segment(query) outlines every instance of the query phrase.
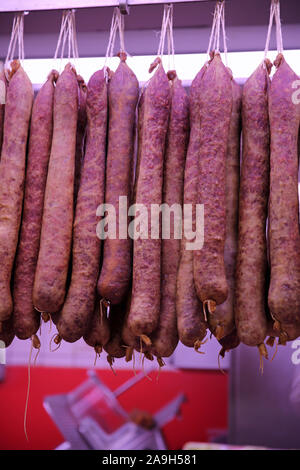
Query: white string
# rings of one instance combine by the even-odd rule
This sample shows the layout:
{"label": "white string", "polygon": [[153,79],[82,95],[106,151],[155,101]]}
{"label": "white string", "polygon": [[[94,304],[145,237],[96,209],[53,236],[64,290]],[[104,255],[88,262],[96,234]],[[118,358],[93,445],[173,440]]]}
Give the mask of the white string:
{"label": "white string", "polygon": [[273,0],[270,7],[270,13],[268,29],[266,41],[264,55],[264,60],[266,60],[269,49],[270,38],[271,36],[271,32],[273,24],[274,15],[275,11],[274,9],[274,5]]}
{"label": "white string", "polygon": [[213,50],[217,51],[215,52],[220,52],[220,31],[221,17],[222,5],[224,4],[217,3],[216,8],[216,19],[215,34],[215,38]]}
{"label": "white string", "polygon": [[276,34],[277,50],[278,54],[283,52],[283,46],[282,31],[281,27],[280,10],[280,4],[279,0],[275,0],[275,6],[274,4],[275,14],[276,30]]}
{"label": "white string", "polygon": [[170,5],[169,18],[167,31],[168,37],[168,51],[169,71],[170,69],[170,62],[172,58],[172,66],[175,71],[175,49],[174,44],[173,25],[173,5]]}
{"label": "white string", "polygon": [[172,9],[172,5],[164,5],[164,10],[162,23],[160,39],[157,54],[157,56],[160,56],[162,60],[163,53],[164,55],[165,43],[166,35],[169,22],[170,14]]}
{"label": "white string", "polygon": [[211,51],[212,44],[214,40],[215,36],[216,22],[217,12],[217,8],[215,7],[213,20],[211,32],[207,52],[208,58]]}
{"label": "white string", "polygon": [[225,11],[224,2],[223,4],[221,18],[222,29],[223,37],[223,46],[224,50],[225,64],[227,68],[228,66],[228,57],[227,42],[225,26]]}
{"label": "white string", "polygon": [[117,13],[117,9],[119,8],[115,8],[113,12],[112,20],[111,24],[110,31],[109,39],[107,48],[106,53],[104,65],[104,73],[106,74],[108,60],[113,56],[114,46],[117,28],[118,28]]}
{"label": "white string", "polygon": [[76,31],[75,10],[67,10],[63,11],[60,31],[55,52],[54,59],[57,59],[60,50],[60,70],[62,65],[62,61],[65,55],[65,53],[70,61],[71,57],[76,65],[76,69],[78,66],[78,62],[77,60],[79,56]]}
{"label": "white string", "polygon": [[24,59],[24,12],[18,12],[14,17],[13,23],[10,40],[7,54],[4,66],[6,74],[8,68],[9,68],[8,64],[13,60],[15,56],[15,52],[17,43],[18,43],[18,60],[22,62]]}

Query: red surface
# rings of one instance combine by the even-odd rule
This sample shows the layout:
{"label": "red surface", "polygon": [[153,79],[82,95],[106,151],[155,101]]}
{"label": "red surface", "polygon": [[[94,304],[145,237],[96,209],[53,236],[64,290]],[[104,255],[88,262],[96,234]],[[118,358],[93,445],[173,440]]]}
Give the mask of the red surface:
{"label": "red surface", "polygon": [[[164,436],[170,449],[180,449],[187,441],[207,441],[209,436],[209,430],[216,429],[225,429],[227,425],[227,389],[228,383],[227,376],[218,371],[196,371],[190,370],[174,372],[161,371],[159,381],[155,380],[157,374],[151,374],[152,382],[146,378],[122,395],[119,400],[122,406],[128,411],[137,408],[151,412],[155,412],[162,406],[175,397],[178,392],[184,392],[189,400],[182,407],[182,420],[175,419],[164,427]],[[62,442],[63,438],[53,422],[44,409],[42,403],[44,396],[52,394],[69,392],[86,379],[86,369],[34,367],[31,371],[31,388],[28,412],[27,427],[29,442],[26,441],[23,428],[23,423],[27,381],[27,367],[10,366],[6,368],[6,379],[4,383],[0,383],[0,421],[1,425],[0,440],[0,449],[53,449]],[[101,380],[113,390],[133,375],[132,371],[118,370],[116,376],[109,370],[97,370]]]}

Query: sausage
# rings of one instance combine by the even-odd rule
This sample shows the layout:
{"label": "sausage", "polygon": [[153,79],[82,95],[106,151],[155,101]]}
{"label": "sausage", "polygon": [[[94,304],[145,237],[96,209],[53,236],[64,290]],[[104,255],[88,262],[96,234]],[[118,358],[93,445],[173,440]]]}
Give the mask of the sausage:
{"label": "sausage", "polygon": [[69,62],[57,81],[54,95],[53,116],[53,134],[45,194],[39,254],[35,276],[33,294],[33,304],[38,311],[51,313],[59,311],[63,304],[66,292],[66,282],[71,248],[73,217],[74,179],[78,94],[78,87],[75,71]]}
{"label": "sausage", "polygon": [[[206,334],[207,327],[203,313],[202,305],[196,294],[193,272],[193,250],[187,248],[186,228],[184,223],[184,236],[181,242],[181,249],[179,265],[176,282],[176,305],[177,327],[180,341],[186,346],[198,348]],[[197,198],[198,172],[198,157],[200,149],[200,86],[202,78],[205,72],[206,66],[203,66],[191,84],[189,102],[190,100],[190,123],[191,127],[187,153],[186,157],[184,177],[184,208],[187,204],[191,204],[193,208],[193,224],[192,228],[195,232],[195,205]]]}
{"label": "sausage", "polygon": [[218,340],[220,344],[222,347],[220,351],[220,356],[224,358],[225,357],[225,353],[239,346],[240,342],[237,332],[236,328],[234,328],[230,333],[219,340]]}
{"label": "sausage", "polygon": [[241,119],[241,106],[242,88],[232,79],[232,87],[233,99],[232,110],[227,147],[226,164],[226,232],[224,252],[225,268],[228,287],[228,296],[224,303],[217,306],[216,310],[213,315],[208,316],[209,327],[218,340],[225,336],[229,335],[235,327],[234,312],[234,300],[235,270],[238,239],[238,215],[239,193],[240,157]]}
{"label": "sausage", "polygon": [[292,324],[300,321],[300,246],[298,206],[298,153],[299,113],[299,105],[295,105],[292,100],[293,82],[299,79],[280,53],[276,58],[275,65],[277,69],[272,80],[269,93],[269,111],[271,139],[269,220],[269,233],[271,276],[268,297],[268,303],[272,317],[278,322],[284,324]]}
{"label": "sausage", "polygon": [[107,123],[107,88],[104,70],[102,69],[93,74],[88,83],[87,100],[86,104],[87,114],[87,136],[86,151],[82,169],[80,186],[77,201],[73,232],[72,261],[72,269],[71,282],[64,305],[58,320],[57,327],[60,337],[69,342],[77,341],[85,332],[86,326],[94,308],[97,282],[99,273],[101,241],[96,234],[97,221],[96,214],[97,207],[104,202],[105,174],[106,137]]}
{"label": "sausage", "polygon": [[22,221],[14,271],[13,296],[14,310],[13,308],[14,328],[17,337],[21,339],[27,339],[37,332],[40,324],[40,314],[34,309],[32,299],[34,279],[39,249],[45,189],[52,138],[53,124],[53,109],[54,85],[58,76],[57,71],[51,71],[46,82],[39,91],[34,101],[32,110],[26,174]]}
{"label": "sausage", "polygon": [[295,322],[292,324],[276,324],[272,320],[268,322],[268,329],[267,333],[270,337],[267,342],[272,347],[276,336],[278,339],[278,344],[285,345],[289,341],[293,341],[300,337],[300,323]]}
{"label": "sausage", "polygon": [[195,250],[193,256],[193,264],[195,285],[197,294],[210,314],[214,312],[216,305],[223,303],[226,299],[228,294],[228,288],[225,271],[224,258],[224,248],[226,228],[226,154],[232,106],[232,93],[231,76],[222,62],[220,54],[214,53],[200,83],[200,118],[201,122],[200,135],[201,144],[198,163],[198,198],[197,203],[204,204],[204,245],[202,249]]}
{"label": "sausage", "polygon": [[243,145],[239,208],[239,232],[236,277],[235,304],[235,317],[238,334],[241,342],[249,346],[258,346],[261,353],[266,353],[264,346],[264,341],[267,331],[266,295],[268,270],[267,259],[266,225],[269,188],[269,133],[268,100],[269,76],[271,65],[269,61],[264,61],[248,79],[244,85],[242,99],[242,127]]}
{"label": "sausage", "polygon": [[[164,169],[163,194],[163,203],[170,207],[174,204],[178,205],[181,213],[183,197],[184,166],[189,134],[189,105],[188,96],[179,79],[175,76],[172,81],[171,96],[171,104],[169,124],[167,136]],[[151,352],[158,357],[169,357],[177,347],[178,339],[176,309],[176,280],[180,254],[180,238],[174,239],[179,221],[171,219],[170,224],[170,238],[162,239],[161,270],[161,300],[159,321],[158,326],[155,331],[151,336],[152,345]]]}
{"label": "sausage", "polygon": [[98,294],[113,304],[119,304],[127,293],[131,279],[132,251],[132,240],[128,236],[128,216],[121,223],[120,219],[119,197],[126,197],[126,202],[130,204],[131,190],[131,169],[133,156],[135,112],[139,94],[139,86],[137,78],[126,63],[126,54],[120,54],[121,61],[116,71],[109,82],[109,117],[108,146],[106,170],[105,204],[110,204],[115,208],[116,218],[116,239],[107,238],[104,240],[103,257],[103,262],[98,283]]}
{"label": "sausage", "polygon": [[122,302],[122,303],[116,306],[113,305],[110,307],[110,311],[108,320],[110,333],[110,337],[109,341],[105,344],[104,349],[110,357],[115,358],[120,358],[124,357],[126,353],[126,349],[122,338],[122,331],[126,309],[126,302]]}
{"label": "sausage", "polygon": [[32,85],[27,75],[18,61],[13,61],[11,67],[11,76],[8,87],[5,108],[4,131],[0,168],[0,257],[1,261],[0,280],[0,323],[8,319],[12,313],[13,305],[10,284],[13,266],[18,240],[19,229],[21,221],[22,205],[24,188],[26,153],[26,148],[30,117],[33,99],[33,92]]}
{"label": "sausage", "polygon": [[[136,204],[143,204],[149,217],[151,211],[151,204],[161,205],[162,199],[163,169],[163,162],[170,104],[170,86],[161,62],[158,68],[149,83],[145,91],[144,102],[144,119],[139,174],[136,191]],[[148,223],[147,239],[137,238],[134,242],[132,299],[128,322],[131,330],[136,336],[149,335],[154,331],[158,323],[160,307],[161,267],[161,238],[151,238],[151,224]]]}
{"label": "sausage", "polygon": [[3,63],[1,61],[0,64],[0,155],[1,153],[3,138],[4,117],[5,110],[6,90],[6,79],[4,71]]}
{"label": "sausage", "polygon": [[12,315],[11,315],[8,320],[5,321],[1,323],[0,337],[0,341],[3,341],[6,349],[11,344],[15,336],[15,332],[13,326],[13,319]]}
{"label": "sausage", "polygon": [[88,323],[88,327],[83,337],[84,341],[90,346],[94,348],[96,353],[99,354],[101,353],[104,345],[109,341],[110,337],[110,333],[109,324],[106,311],[105,303],[102,301],[96,300],[94,312],[90,318]]}
{"label": "sausage", "polygon": [[78,112],[77,125],[76,142],[75,165],[74,193],[74,205],[76,205],[76,201],[78,193],[80,182],[80,176],[81,170],[84,154],[84,149],[86,128],[87,118],[86,108],[87,88],[85,83],[82,77],[79,75],[77,76],[78,86]]}

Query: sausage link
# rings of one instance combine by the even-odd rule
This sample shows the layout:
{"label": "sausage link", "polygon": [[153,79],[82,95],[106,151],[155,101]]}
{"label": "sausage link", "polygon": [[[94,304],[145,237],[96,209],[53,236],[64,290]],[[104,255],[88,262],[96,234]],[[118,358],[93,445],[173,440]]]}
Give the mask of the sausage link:
{"label": "sausage link", "polygon": [[215,306],[224,302],[228,294],[228,287],[226,277],[224,259],[224,248],[226,229],[226,157],[228,137],[232,106],[232,93],[231,76],[221,60],[220,54],[216,53],[210,62],[201,80],[200,103],[200,118],[201,122],[200,137],[201,145],[198,164],[199,169],[198,186],[198,203],[204,204],[204,248],[194,251],[193,260],[195,285],[198,296],[211,313],[215,310]]}
{"label": "sausage link", "polygon": [[219,339],[230,334],[235,327],[234,312],[234,296],[236,259],[238,240],[238,216],[239,194],[240,158],[241,118],[241,106],[242,88],[232,79],[232,87],[233,99],[232,110],[227,147],[226,166],[226,232],[224,252],[225,268],[228,287],[228,296],[224,303],[217,306],[216,310],[213,315],[208,316],[209,327],[213,334]]}
{"label": "sausage link", "polygon": [[40,245],[33,292],[33,303],[36,309],[43,312],[58,312],[63,304],[66,292],[66,282],[71,249],[73,216],[74,178],[77,116],[78,102],[78,89],[76,73],[71,64],[67,64],[57,81],[54,95],[53,116],[53,134],[46,186]]}
{"label": "sausage link", "polygon": [[19,231],[21,220],[25,176],[26,150],[28,131],[33,99],[33,92],[32,85],[27,75],[17,60],[12,63],[12,70],[7,93],[5,108],[4,131],[0,169],[0,257],[1,261],[0,280],[0,322],[8,319],[12,312],[13,306],[10,283],[13,266],[18,240]]}
{"label": "sausage link", "polygon": [[25,183],[25,188],[21,229],[15,264],[13,291],[13,300],[14,308],[13,312],[14,324],[14,329],[17,337],[21,339],[27,339],[37,332],[40,324],[40,314],[34,309],[32,299],[34,279],[39,249],[45,189],[52,138],[53,126],[53,109],[54,85],[58,76],[57,71],[51,71],[46,82],[39,91],[34,101],[32,111]]}
{"label": "sausage link", "polygon": [[[116,218],[116,239],[104,239],[103,262],[98,283],[98,292],[100,296],[106,299],[112,304],[119,304],[127,293],[131,279],[132,261],[132,240],[128,236],[128,217],[120,224],[119,217],[119,196],[126,197],[126,201],[130,204],[131,194],[131,169],[133,156],[135,112],[139,94],[139,85],[136,77],[126,63],[126,55],[121,53],[121,61],[116,71],[109,82],[109,115],[108,148],[106,170],[105,204],[110,204],[115,208]],[[121,234],[121,230],[126,233]]]}
{"label": "sausage link", "polygon": [[67,341],[72,342],[76,341],[84,334],[88,320],[93,311],[95,300],[97,281],[99,273],[101,241],[96,234],[97,219],[96,214],[97,207],[104,202],[105,172],[105,165],[107,122],[107,86],[103,69],[93,74],[88,83],[87,100],[86,104],[88,125],[86,151],[82,169],[80,186],[77,201],[73,232],[72,261],[72,269],[71,282],[64,305],[58,320],[57,327],[60,336]]}
{"label": "sausage link", "polygon": [[[144,102],[144,116],[141,157],[136,193],[136,204],[143,204],[149,217],[151,213],[151,205],[156,204],[160,206],[162,201],[163,159],[164,154],[170,104],[170,85],[161,63],[151,79],[145,91]],[[155,329],[158,323],[160,307],[161,270],[161,238],[151,238],[151,224],[148,224],[148,239],[137,238],[134,242],[132,299],[128,322],[130,328],[135,335],[150,335]]]}
{"label": "sausage link", "polygon": [[270,62],[266,61],[259,66],[246,82],[243,89],[242,104],[243,147],[239,207],[239,232],[236,277],[235,306],[235,318],[239,339],[248,346],[257,346],[263,343],[267,332],[266,299],[267,277],[267,258],[266,225],[269,188],[269,134],[268,97]]}
{"label": "sausage link", "polygon": [[[171,91],[171,102],[170,117],[167,137],[165,157],[163,189],[163,203],[168,205],[171,208],[173,204],[178,206],[182,211],[183,196],[184,166],[189,134],[189,103],[187,94],[180,81],[177,77],[173,79]],[[175,239],[176,230],[180,222],[175,219],[175,213],[170,225],[170,239],[162,239],[161,280],[161,300],[159,321],[158,326],[155,331],[151,336],[152,345],[151,352],[158,357],[168,357],[172,354],[176,347],[178,342],[178,337],[176,311],[176,280],[180,254],[180,238]]]}
{"label": "sausage link", "polygon": [[298,145],[299,123],[299,105],[295,105],[292,100],[293,82],[299,78],[289,66],[281,54],[275,60],[276,71],[272,80],[269,95],[269,111],[271,136],[270,179],[269,226],[271,277],[268,298],[268,303],[272,317],[281,323],[292,324],[300,321],[300,252],[298,186]]}
{"label": "sausage link", "polygon": [[[186,228],[184,224],[184,236],[181,243],[181,251],[176,283],[176,304],[177,326],[180,341],[186,346],[198,348],[206,334],[206,330],[207,326],[204,319],[202,305],[196,294],[193,272],[193,250],[187,249]],[[200,149],[200,86],[206,67],[204,66],[196,76],[192,83],[190,90],[190,122],[191,128],[185,166],[184,181],[184,206],[191,204],[193,208],[193,222],[192,227],[195,231],[195,206],[197,199],[198,171],[198,157]]]}

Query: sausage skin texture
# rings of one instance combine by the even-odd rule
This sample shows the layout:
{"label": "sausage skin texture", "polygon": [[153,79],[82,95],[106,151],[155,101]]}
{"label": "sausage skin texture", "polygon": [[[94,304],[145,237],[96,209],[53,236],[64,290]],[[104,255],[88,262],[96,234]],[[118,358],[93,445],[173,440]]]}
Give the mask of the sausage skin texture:
{"label": "sausage skin texture", "polygon": [[[171,96],[171,104],[169,124],[167,136],[164,169],[163,196],[163,203],[170,207],[175,204],[182,208],[183,196],[184,169],[189,133],[189,102],[187,94],[182,85],[181,81],[176,78],[172,81]],[[176,347],[178,342],[177,319],[176,314],[176,280],[180,254],[180,239],[175,239],[174,220],[171,216],[170,231],[170,239],[162,239],[161,280],[161,301],[159,321],[158,326],[155,331],[151,336],[152,345],[151,352],[158,357],[168,357],[172,354]],[[180,223],[175,220],[176,224]]]}
{"label": "sausage skin texture", "polygon": [[104,306],[101,306],[101,301],[96,300],[94,311],[89,320],[87,330],[83,337],[84,341],[91,347],[95,348],[96,352],[100,352],[105,344],[109,341],[110,337],[110,332],[109,323]]}
{"label": "sausage skin texture", "polygon": [[[168,79],[161,63],[151,79],[145,91],[144,102],[144,117],[142,143],[138,178],[136,192],[136,203],[146,206],[149,222],[151,210],[151,204],[161,205],[162,201],[163,167],[163,162],[170,104],[170,88]],[[158,323],[160,308],[161,268],[161,239],[151,238],[151,226],[148,222],[148,239],[137,238],[134,242],[133,269],[133,282],[131,307],[128,319],[129,327],[136,336],[149,335],[154,331]]]}
{"label": "sausage skin texture", "polygon": [[87,119],[86,107],[87,89],[86,85],[84,81],[80,75],[77,76],[78,86],[78,113],[77,124],[76,143],[75,166],[74,194],[74,203],[76,206],[76,201],[79,189],[81,169],[83,161],[84,155],[84,149],[86,129]]}
{"label": "sausage skin texture", "polygon": [[[186,346],[193,347],[200,344],[206,334],[207,326],[204,319],[203,311],[201,302],[198,298],[195,288],[193,272],[193,250],[186,249],[187,239],[183,236],[181,243],[181,249],[179,265],[176,282],[176,305],[177,327],[180,341]],[[205,65],[196,76],[191,85],[189,98],[190,102],[190,135],[185,165],[184,180],[184,204],[191,204],[194,210],[197,199],[198,173],[198,157],[200,149],[200,84],[206,68]],[[195,212],[193,209],[193,230],[195,230]],[[184,235],[186,234],[184,225]]]}
{"label": "sausage skin texture", "polygon": [[12,76],[10,80],[6,98],[3,143],[2,147],[0,169],[0,257],[1,261],[0,280],[0,322],[7,320],[12,313],[13,305],[10,283],[13,266],[18,240],[19,231],[21,220],[25,175],[26,151],[27,139],[33,99],[33,91],[31,82],[18,61],[12,62]]}
{"label": "sausage skin texture", "polygon": [[79,339],[85,332],[89,318],[92,314],[95,302],[96,289],[99,272],[100,260],[101,241],[96,234],[97,221],[96,212],[98,206],[104,202],[106,137],[107,129],[107,86],[103,69],[93,74],[88,83],[87,100],[86,104],[88,125],[86,151],[82,169],[80,186],[77,201],[73,232],[72,261],[72,271],[71,282],[64,305],[58,320],[57,327],[60,337],[69,342],[73,342]]}
{"label": "sausage skin texture", "polygon": [[269,229],[271,276],[268,298],[268,303],[272,317],[281,323],[291,324],[300,321],[300,246],[298,206],[298,144],[299,122],[299,105],[295,105],[292,100],[293,89],[292,84],[298,78],[280,53],[275,62],[277,69],[272,80],[269,95],[269,110],[271,137],[270,178]]}
{"label": "sausage skin texture", "polygon": [[53,108],[54,84],[59,74],[55,71],[51,71],[46,82],[39,91],[34,101],[32,110],[25,182],[25,188],[21,228],[14,270],[13,299],[14,308],[13,312],[14,324],[14,329],[17,337],[21,339],[27,339],[37,332],[40,324],[40,314],[34,309],[32,299],[34,279],[39,249],[45,189],[52,138],[53,126]]}
{"label": "sausage skin texture", "polygon": [[269,134],[268,97],[270,62],[261,64],[248,79],[243,87],[242,106],[243,144],[242,165],[240,187],[239,216],[239,232],[236,277],[235,304],[235,318],[239,339],[248,346],[257,346],[264,342],[267,332],[266,294],[267,284],[267,271],[268,267],[267,256],[266,225],[269,188]]}
{"label": "sausage skin texture", "polygon": [[231,76],[221,60],[220,54],[216,53],[211,60],[201,80],[200,105],[200,117],[201,121],[200,136],[201,145],[198,166],[198,198],[197,203],[204,204],[204,244],[202,249],[194,251],[193,260],[195,285],[198,297],[203,302],[208,302],[213,305],[209,310],[213,311],[216,305],[223,303],[226,299],[228,294],[228,287],[226,277],[224,259],[224,249],[226,226],[226,157],[228,137],[232,106],[232,93]]}
{"label": "sausage skin texture", "polygon": [[226,232],[224,254],[226,276],[228,284],[228,296],[224,303],[217,306],[216,310],[213,315],[208,316],[209,327],[213,334],[219,339],[230,334],[235,327],[234,312],[234,301],[235,273],[238,238],[238,216],[239,194],[240,160],[241,119],[241,108],[242,88],[232,79],[232,90],[233,96],[232,113],[230,122],[226,161]]}
{"label": "sausage skin texture", "polygon": [[33,304],[38,311],[51,313],[58,312],[63,304],[66,292],[66,282],[71,249],[73,216],[74,179],[77,117],[78,101],[78,89],[76,73],[71,64],[67,64],[57,81],[54,95],[53,116],[53,134],[46,186],[40,245],[33,292]]}
{"label": "sausage skin texture", "polygon": [[5,109],[6,89],[6,79],[4,71],[3,63],[1,61],[0,64],[0,156],[1,154],[2,145],[3,139],[3,135],[4,119]]}
{"label": "sausage skin texture", "polygon": [[[103,261],[98,284],[98,294],[114,305],[121,303],[128,290],[131,279],[132,263],[132,241],[128,234],[128,217],[120,225],[119,216],[119,196],[125,196],[129,207],[131,203],[131,172],[134,144],[134,129],[136,109],[139,93],[139,85],[136,77],[125,61],[127,55],[121,55],[121,61],[108,86],[109,114],[108,147],[106,166],[106,178],[105,203],[110,204],[115,208],[116,218],[116,239],[105,238],[103,246]],[[120,233],[120,227],[125,234]]]}

